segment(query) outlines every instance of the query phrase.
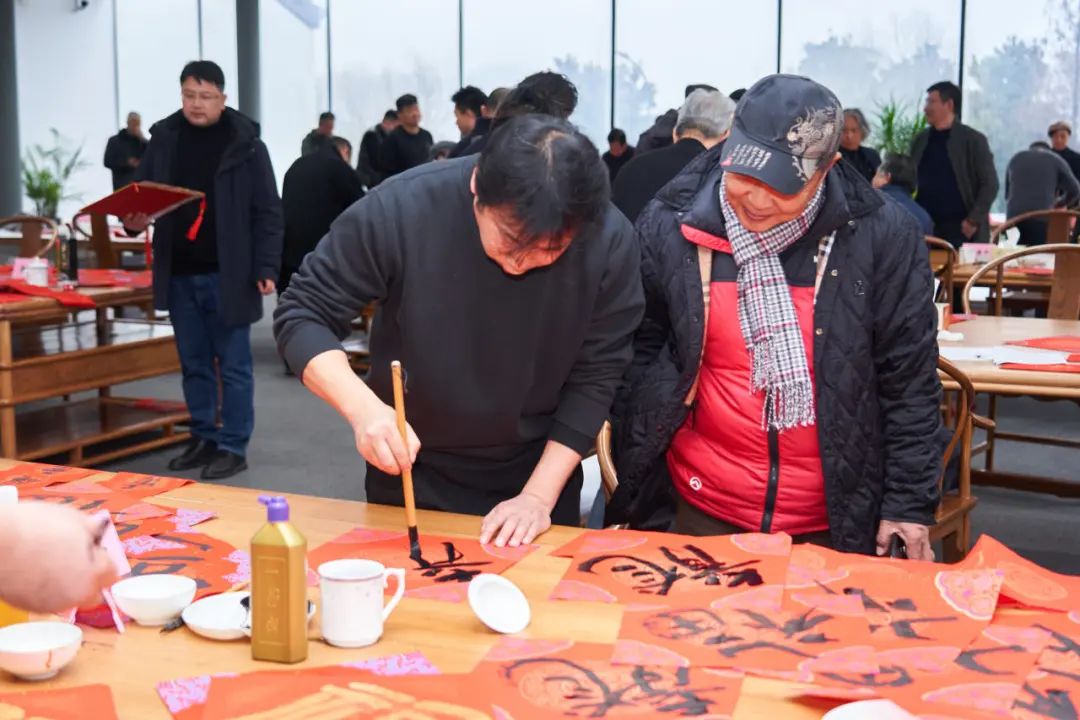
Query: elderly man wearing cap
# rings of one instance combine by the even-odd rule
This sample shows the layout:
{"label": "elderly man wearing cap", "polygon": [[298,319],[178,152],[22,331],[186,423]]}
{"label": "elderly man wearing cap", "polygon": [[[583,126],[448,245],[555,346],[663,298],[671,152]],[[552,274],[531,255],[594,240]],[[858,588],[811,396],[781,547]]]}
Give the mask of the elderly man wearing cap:
{"label": "elderly man wearing cap", "polygon": [[1080,181],[1080,154],[1073,150],[1068,145],[1072,131],[1070,123],[1064,121],[1059,121],[1052,124],[1047,131],[1053,151],[1064,160],[1075,177]]}
{"label": "elderly man wearing cap", "polygon": [[616,399],[614,450],[621,481],[607,520],[643,527],[663,526],[650,513],[673,488],[677,503],[674,530],[691,534],[780,531],[843,551],[883,554],[895,534],[906,543],[909,558],[931,559],[929,533],[938,500],[937,481],[941,470],[940,403],[932,280],[922,234],[911,215],[878,193],[854,169],[836,161],[843,122],[841,106],[832,92],[807,78],[775,74],[758,81],[739,102],[728,142],[699,156],[648,205],[638,221],[647,305],[628,376]]}

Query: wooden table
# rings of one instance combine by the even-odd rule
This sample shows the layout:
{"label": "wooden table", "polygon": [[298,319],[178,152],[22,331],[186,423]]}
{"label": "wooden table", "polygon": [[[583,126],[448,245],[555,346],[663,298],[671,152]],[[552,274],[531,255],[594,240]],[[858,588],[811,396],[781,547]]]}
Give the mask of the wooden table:
{"label": "wooden table", "polygon": [[[169,322],[115,319],[108,314],[109,307],[145,304],[151,302],[151,289],[115,288],[86,288],[79,291],[97,302],[93,320],[82,320],[88,313],[78,313],[72,321],[70,310],[51,298],[28,297],[25,301],[0,304],[0,455],[6,458],[37,459],[67,452],[67,465],[94,464],[186,440],[189,435],[174,428],[189,419],[186,410],[148,406],[145,402],[111,396],[110,386],[179,371],[179,361]],[[97,397],[70,401],[66,396],[88,390],[98,390]],[[34,408],[16,413],[18,404],[37,403]],[[51,398],[65,398],[61,402],[36,403]],[[127,443],[118,447],[113,441],[122,439]]]}
{"label": "wooden table", "polygon": [[[1080,400],[1080,373],[1059,373],[1005,369],[988,362],[963,361],[955,363],[971,380],[976,391],[1007,396],[1033,396],[1039,398]],[[964,340],[957,342],[940,342],[941,347],[980,347],[997,346],[1013,341],[1063,335],[1080,336],[1080,321],[1054,320],[1019,317],[1003,317],[982,316],[955,325],[950,329],[963,334]],[[1037,491],[1072,497],[1080,497],[1080,484],[1012,473],[990,472],[972,469],[972,478],[979,483]],[[1076,440],[1050,439],[1049,444],[1065,447],[1080,447]],[[1023,437],[1007,432],[997,434],[1004,439]],[[945,389],[956,389],[947,383]]]}
{"label": "wooden table", "polygon": [[[467,604],[405,598],[389,620],[382,640],[372,647],[355,650],[338,649],[312,639],[307,661],[294,667],[252,661],[248,642],[216,642],[200,638],[184,628],[163,637],[157,629],[130,626],[123,636],[114,631],[86,629],[85,643],[77,659],[55,679],[30,686],[0,676],[0,692],[16,689],[66,687],[103,683],[111,686],[121,719],[148,720],[170,717],[154,689],[159,681],[210,673],[322,666],[420,650],[443,672],[469,672],[498,638],[475,618]],[[622,611],[619,605],[545,600],[571,562],[567,559],[552,557],[547,553],[581,533],[579,528],[555,527],[538,540],[543,547],[503,574],[523,589],[532,604],[533,619],[524,636],[611,644],[617,636]],[[215,510],[220,517],[198,526],[199,531],[244,548],[265,518],[265,509],[256,501],[259,491],[197,483],[149,500],[159,505]],[[355,502],[289,495],[292,519],[313,548],[357,526],[398,530],[404,523],[403,509]],[[807,705],[787,699],[799,686],[784,682],[747,677],[734,719],[739,720],[807,720],[820,717],[830,705]],[[418,511],[418,523],[426,532],[476,537],[480,517]],[[318,617],[312,623],[313,637],[318,637]],[[111,478],[112,473],[101,473],[90,480]],[[0,470],[13,464],[0,459]]]}
{"label": "wooden table", "polygon": [[[1003,287],[1009,289],[1050,291],[1054,279],[1052,275],[1036,273],[1027,273],[1017,270],[1006,269],[1003,273]],[[957,293],[962,292],[965,284],[983,264],[959,264],[954,267],[953,276],[953,285]],[[977,284],[981,287],[993,287],[996,282],[996,272],[992,271],[983,276]]]}

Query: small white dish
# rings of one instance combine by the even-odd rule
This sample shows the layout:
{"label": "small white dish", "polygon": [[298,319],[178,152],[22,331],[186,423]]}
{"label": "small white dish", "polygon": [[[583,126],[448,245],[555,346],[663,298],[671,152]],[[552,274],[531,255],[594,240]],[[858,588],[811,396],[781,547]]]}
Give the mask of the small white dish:
{"label": "small white dish", "polygon": [[[225,641],[237,640],[251,635],[249,611],[244,605],[244,599],[250,597],[250,591],[224,593],[207,597],[195,602],[184,609],[181,615],[185,625],[195,633],[209,639]],[[308,600],[307,617],[309,622],[315,616],[316,607],[314,603]]]}
{"label": "small white dish", "polygon": [[870,700],[863,700],[845,704],[832,709],[823,716],[822,720],[916,720],[915,717],[891,701],[884,699],[874,699]]}
{"label": "small white dish", "polygon": [[144,626],[161,626],[176,618],[193,600],[197,590],[196,581],[185,576],[164,574],[150,574],[141,576],[127,578],[118,582],[112,586],[112,595],[117,605],[122,612],[134,619],[137,624]]}
{"label": "small white dish", "polygon": [[492,630],[505,634],[513,634],[523,631],[531,622],[531,610],[527,599],[521,590],[511,581],[499,575],[485,573],[474,577],[468,588],[468,598],[470,606],[478,618]]}
{"label": "small white dish", "polygon": [[75,657],[82,645],[83,631],[77,625],[61,622],[27,622],[13,625],[0,629],[0,668],[23,680],[45,680],[53,677]]}

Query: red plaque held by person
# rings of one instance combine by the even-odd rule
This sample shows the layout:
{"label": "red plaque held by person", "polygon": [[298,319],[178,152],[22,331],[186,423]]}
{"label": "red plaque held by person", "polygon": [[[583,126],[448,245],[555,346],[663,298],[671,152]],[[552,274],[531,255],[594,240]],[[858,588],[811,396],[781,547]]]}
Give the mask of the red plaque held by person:
{"label": "red plaque held by person", "polygon": [[204,199],[205,195],[199,191],[153,182],[144,181],[129,184],[82,209],[79,214],[96,214],[113,215],[121,218],[133,214],[145,214],[153,221],[189,202]]}

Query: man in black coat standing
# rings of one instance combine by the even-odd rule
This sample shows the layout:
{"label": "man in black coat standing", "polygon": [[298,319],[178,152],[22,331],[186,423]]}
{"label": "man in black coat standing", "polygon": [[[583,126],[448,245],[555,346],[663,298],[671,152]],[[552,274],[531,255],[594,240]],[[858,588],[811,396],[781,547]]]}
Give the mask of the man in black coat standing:
{"label": "man in black coat standing", "polygon": [[386,111],[382,120],[379,124],[368,130],[362,137],[357,162],[357,172],[364,187],[369,190],[377,186],[386,176],[381,163],[382,146],[391,133],[399,126],[400,122],[396,111],[391,109]]}
{"label": "man in black coat standing", "polygon": [[132,182],[141,159],[147,147],[147,141],[141,131],[141,116],[135,112],[130,112],[127,117],[126,127],[110,138],[106,146],[104,157],[104,166],[111,170],[113,187],[114,191]]}
{"label": "man in black coat standing", "polygon": [[[184,452],[169,463],[169,469],[178,471],[201,467],[203,480],[224,479],[246,469],[246,450],[254,425],[254,387],[249,327],[263,315],[262,296],[274,292],[280,269],[282,246],[282,212],[271,162],[257,125],[241,113],[225,106],[225,79],[221,68],[210,60],[189,63],[181,72],[182,109],[153,125],[150,144],[137,172],[137,179],[171,184],[206,192],[204,202],[189,204],[157,220],[154,234],[153,275],[155,307],[170,313],[182,367],[184,397],[191,415],[192,440]],[[150,222],[144,214],[124,217],[124,225],[131,231],[142,232]],[[222,427],[217,426],[220,375]]]}
{"label": "man in black coat standing", "polygon": [[381,164],[386,177],[390,177],[427,162],[434,142],[431,133],[419,126],[422,116],[416,95],[407,94],[398,98],[396,102],[398,118],[401,124],[387,138],[381,147]]}
{"label": "man in black coat standing", "polygon": [[635,221],[646,204],[697,155],[723,141],[729,133],[736,102],[716,91],[699,89],[690,94],[679,111],[676,125],[673,132],[675,144],[646,154],[639,154],[623,167],[613,185],[612,200],[631,222]]}
{"label": "man in black coat standing", "polygon": [[285,291],[292,276],[300,266],[305,256],[313,250],[329,229],[332,222],[353,203],[364,195],[359,178],[350,168],[352,147],[345,138],[332,137],[328,146],[314,153],[297,159],[285,174],[282,191],[282,199],[284,222],[284,244],[281,273],[277,289],[279,296]]}

